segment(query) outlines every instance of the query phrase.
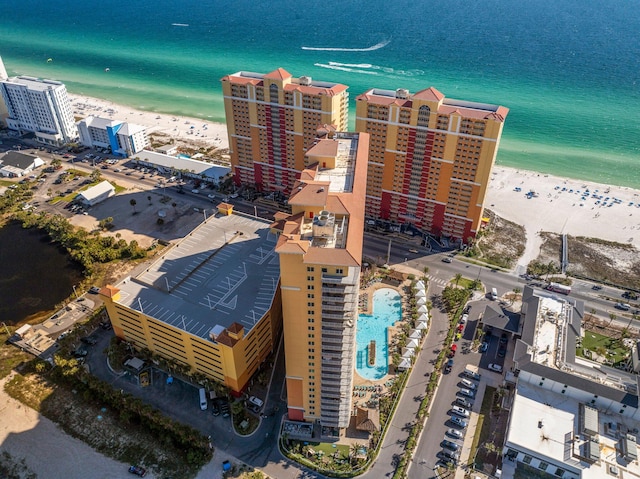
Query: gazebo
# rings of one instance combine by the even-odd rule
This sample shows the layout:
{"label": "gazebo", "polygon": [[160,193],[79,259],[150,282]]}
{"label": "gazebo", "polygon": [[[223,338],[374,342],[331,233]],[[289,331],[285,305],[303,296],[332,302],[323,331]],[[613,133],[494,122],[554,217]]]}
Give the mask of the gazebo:
{"label": "gazebo", "polygon": [[356,407],[356,418],[355,425],[357,430],[365,431],[370,432],[376,431],[380,429],[380,424],[379,413],[377,409],[371,409]]}

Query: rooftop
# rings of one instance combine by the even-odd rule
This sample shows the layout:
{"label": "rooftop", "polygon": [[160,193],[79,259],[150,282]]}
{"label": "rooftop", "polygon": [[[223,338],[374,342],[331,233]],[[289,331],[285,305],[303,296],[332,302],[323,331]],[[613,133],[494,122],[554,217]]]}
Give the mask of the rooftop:
{"label": "rooftop", "polygon": [[581,325],[583,317],[583,303],[570,297],[560,297],[553,293],[534,289],[526,285],[523,294],[523,327],[522,338],[517,341],[514,356],[517,368],[570,385],[579,389],[638,408],[638,376],[627,372],[581,358],[576,358],[576,345],[581,336]]}
{"label": "rooftop", "polygon": [[209,218],[173,247],[137,277],[126,279],[117,286],[121,293],[119,303],[201,338],[209,339],[209,333],[214,329],[220,331],[236,322],[244,326],[247,334],[270,308],[279,280],[279,261],[274,249],[277,238],[270,231],[268,222],[248,216],[234,214],[229,216],[217,215]]}
{"label": "rooftop", "polygon": [[27,76],[19,76],[17,77],[13,77],[6,80],[9,83],[17,84],[26,86],[30,89],[33,90],[43,91],[60,87],[64,87],[64,84],[61,82],[53,80],[41,79],[35,77]]}
{"label": "rooftop", "polygon": [[34,155],[13,150],[11,150],[5,153],[4,156],[0,156],[0,163],[3,167],[6,166],[12,166],[23,170],[29,167],[34,164],[39,157]]}
{"label": "rooftop", "polygon": [[[610,465],[624,471],[624,477],[630,474],[636,477],[640,474],[640,467],[637,461],[629,462],[618,454],[616,449],[621,439],[629,434],[637,438],[640,423],[627,416],[607,413],[600,411],[581,411],[581,404],[573,398],[528,384],[519,382],[514,398],[507,435],[506,446],[515,448],[538,458],[547,458],[561,468],[574,470],[583,479],[594,479],[607,477]],[[586,423],[581,426],[581,416],[588,416]],[[554,468],[546,470],[553,474]]]}
{"label": "rooftop", "polygon": [[411,108],[413,104],[413,99],[439,102],[437,113],[450,114],[456,112],[465,118],[492,119],[500,122],[504,121],[509,111],[508,108],[502,106],[447,98],[435,88],[431,87],[409,95],[407,90],[400,89],[396,90],[371,89],[356,98],[356,100],[366,100],[371,103],[386,105],[395,104],[404,107]]}
{"label": "rooftop", "polygon": [[339,83],[313,80],[311,77],[303,76],[299,78],[295,78],[284,69],[280,68],[266,74],[244,71],[240,71],[223,77],[221,81],[232,81],[233,83],[244,84],[263,85],[265,79],[272,80],[282,81],[286,90],[299,90],[305,93],[314,94],[318,94],[322,93],[330,96],[341,93],[349,88]]}
{"label": "rooftop", "polygon": [[185,171],[191,172],[195,175],[203,175],[216,180],[227,175],[231,171],[229,167],[222,166],[202,161],[186,158],[182,158],[145,150],[135,154],[135,158],[147,163],[166,168],[170,170]]}

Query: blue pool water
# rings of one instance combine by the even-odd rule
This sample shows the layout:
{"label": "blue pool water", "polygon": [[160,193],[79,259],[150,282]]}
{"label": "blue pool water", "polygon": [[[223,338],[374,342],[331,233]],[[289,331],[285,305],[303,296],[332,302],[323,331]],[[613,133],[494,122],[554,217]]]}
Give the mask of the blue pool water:
{"label": "blue pool water", "polygon": [[[380,379],[388,373],[388,359],[387,328],[401,319],[402,312],[401,305],[401,298],[397,291],[389,288],[385,288],[374,291],[373,300],[373,315],[360,314],[358,318],[356,340],[357,344],[356,361],[356,372],[365,379],[375,380]],[[371,340],[376,340],[375,366],[368,366],[368,348]]]}
{"label": "blue pool water", "polygon": [[178,154],[177,157],[183,159],[190,159],[190,156],[185,154]]}

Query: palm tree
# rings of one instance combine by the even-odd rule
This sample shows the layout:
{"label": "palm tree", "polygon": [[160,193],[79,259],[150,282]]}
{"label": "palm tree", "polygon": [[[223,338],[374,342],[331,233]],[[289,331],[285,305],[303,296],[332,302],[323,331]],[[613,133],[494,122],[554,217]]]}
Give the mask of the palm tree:
{"label": "palm tree", "polygon": [[459,282],[462,278],[462,274],[461,273],[457,273],[454,277],[455,283],[457,287]]}
{"label": "palm tree", "polygon": [[617,320],[617,315],[614,313],[609,313],[610,322],[607,324],[607,328],[609,328],[612,323],[616,318]]}
{"label": "palm tree", "polygon": [[137,203],[137,201],[136,200],[132,198],[129,203],[131,203],[129,204],[133,207],[134,213],[134,214],[136,213],[136,209],[135,207]]}

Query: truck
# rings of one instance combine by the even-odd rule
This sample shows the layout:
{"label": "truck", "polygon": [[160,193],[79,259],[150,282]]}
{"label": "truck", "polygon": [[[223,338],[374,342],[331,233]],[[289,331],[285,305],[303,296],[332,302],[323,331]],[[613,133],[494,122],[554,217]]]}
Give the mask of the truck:
{"label": "truck", "polygon": [[546,289],[553,292],[557,292],[558,293],[567,295],[571,293],[571,287],[566,285],[551,282]]}

